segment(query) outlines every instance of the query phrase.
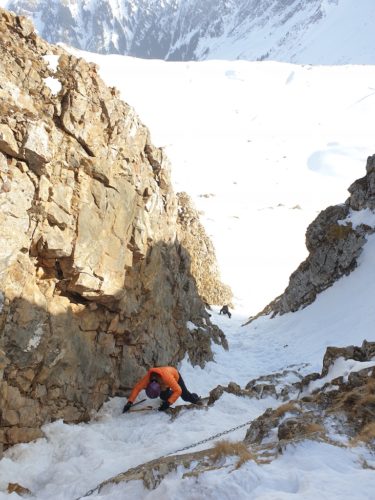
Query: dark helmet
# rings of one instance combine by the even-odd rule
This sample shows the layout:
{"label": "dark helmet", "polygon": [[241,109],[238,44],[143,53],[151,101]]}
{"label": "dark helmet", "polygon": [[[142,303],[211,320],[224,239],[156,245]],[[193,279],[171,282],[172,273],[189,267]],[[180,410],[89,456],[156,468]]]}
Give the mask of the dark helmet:
{"label": "dark helmet", "polygon": [[146,394],[149,398],[153,399],[157,398],[160,394],[161,390],[160,384],[157,381],[153,380],[148,385],[146,389]]}

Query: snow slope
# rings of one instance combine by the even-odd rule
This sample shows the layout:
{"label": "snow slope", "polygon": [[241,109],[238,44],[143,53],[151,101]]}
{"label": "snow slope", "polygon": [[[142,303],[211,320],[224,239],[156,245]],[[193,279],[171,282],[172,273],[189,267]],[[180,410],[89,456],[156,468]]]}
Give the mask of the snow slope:
{"label": "snow slope", "polygon": [[[373,153],[373,129],[375,68],[370,66],[315,67],[266,62],[261,63],[217,61],[194,63],[169,63],[108,56],[100,57],[85,55],[97,61],[107,82],[120,88],[123,98],[135,107],[152,132],[153,142],[165,148],[172,161],[175,189],[190,192],[203,215],[203,221],[215,244],[223,277],[236,293],[232,318],[220,316],[218,306],[213,307],[212,318],[228,336],[229,352],[215,346],[215,359],[204,368],[192,367],[186,358],[179,368],[190,390],[205,395],[215,386],[233,381],[243,386],[253,378],[292,367],[300,375],[321,370],[322,357],[328,345],[342,346],[374,340],[375,234],[369,237],[356,270],[319,295],[316,301],[304,310],[272,319],[263,317],[245,327],[240,326],[285,287],[289,275],[305,256],[304,233],[307,225],[322,208],[345,201],[347,185],[364,174],[366,156]],[[125,399],[115,398],[107,402],[89,424],[67,425],[60,421],[44,425],[45,438],[9,449],[0,463],[0,500],[20,497],[5,493],[8,483],[16,482],[30,489],[38,500],[73,500],[108,478],[144,462],[167,454],[248,422],[279,402],[271,398],[256,400],[225,394],[208,411],[188,411],[172,422],[164,413],[121,414]],[[307,441],[286,449],[285,453],[266,466],[250,462],[232,472],[230,459],[227,467],[195,477],[183,477],[182,469],[168,476],[155,491],[148,491],[138,482],[109,487],[88,497],[100,499],[192,499],[311,500],[372,500],[375,489],[375,476],[372,469],[362,467],[363,459],[374,468],[375,457],[364,447],[343,447]],[[334,376],[358,369],[355,362],[336,364]],[[367,211],[357,215],[356,223],[362,221],[374,226],[374,215]],[[236,441],[244,438],[247,425],[224,436]],[[213,444],[216,439],[191,449],[195,451]],[[296,375],[290,372],[283,382],[294,382]]]}
{"label": "snow slope", "polygon": [[[243,59],[250,60],[265,59],[303,64],[374,64],[373,37],[372,28],[375,17],[375,3],[371,0],[363,0],[356,2],[349,0],[309,0],[311,1],[273,2],[262,2],[259,6],[268,5],[265,11],[254,17],[250,15],[242,19],[240,24],[226,29],[222,36],[216,39],[205,38],[200,41],[197,52],[198,58],[221,59]],[[207,55],[203,53],[208,50]]]}

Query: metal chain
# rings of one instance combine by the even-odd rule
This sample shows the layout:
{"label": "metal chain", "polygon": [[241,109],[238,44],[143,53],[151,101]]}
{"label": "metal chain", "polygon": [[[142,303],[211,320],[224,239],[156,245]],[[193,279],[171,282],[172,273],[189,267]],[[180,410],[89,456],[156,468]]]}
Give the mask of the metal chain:
{"label": "metal chain", "polygon": [[96,492],[98,491],[101,486],[101,484],[96,487],[88,491],[82,496],[76,498],[73,500],[81,500],[87,497],[92,495]]}
{"label": "metal chain", "polygon": [[[184,451],[205,443],[210,441],[223,435],[228,434],[236,430],[244,427],[250,424],[254,420],[252,419],[244,423],[230,429],[221,432],[209,437],[205,439],[180,449],[166,454],[153,460],[159,460],[170,455],[173,455],[182,451]],[[79,497],[74,500],[79,500],[90,496],[100,489],[101,485],[98,485],[97,487],[90,490],[84,494],[84,496]]]}
{"label": "metal chain", "polygon": [[[223,435],[229,434],[230,433],[236,430],[246,426],[250,424],[253,420],[249,420],[249,421],[245,423],[232,428],[221,432],[214,435],[210,437],[193,444],[180,449],[163,456],[165,456],[172,455],[177,453],[197,446],[201,444],[203,444]],[[164,457],[159,457],[162,458]]]}

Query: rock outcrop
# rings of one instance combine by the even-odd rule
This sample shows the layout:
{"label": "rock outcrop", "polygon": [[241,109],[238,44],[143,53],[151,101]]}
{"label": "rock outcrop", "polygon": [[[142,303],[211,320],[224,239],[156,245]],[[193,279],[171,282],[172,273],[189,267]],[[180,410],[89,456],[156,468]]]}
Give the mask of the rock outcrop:
{"label": "rock outcrop", "polygon": [[177,193],[178,201],[178,236],[179,240],[183,246],[189,253],[191,257],[191,270],[194,276],[199,294],[207,304],[214,304],[218,305],[231,304],[233,297],[230,287],[222,283],[220,279],[220,275],[215,255],[215,251],[212,242],[208,237],[200,220],[198,211],[194,207],[192,201],[186,192]]}
{"label": "rock outcrop", "polygon": [[[276,426],[278,441],[286,443],[305,439],[317,434],[322,440],[338,446],[344,446],[345,440],[349,446],[361,441],[373,449],[374,445],[374,432],[373,425],[375,413],[375,398],[373,393],[375,384],[375,366],[366,366],[369,362],[374,361],[375,343],[364,340],[362,346],[351,346],[340,348],[328,347],[323,362],[322,374],[310,374],[295,386],[300,388],[298,398],[290,401],[274,410],[269,409],[261,416],[252,422],[246,434],[245,440],[247,444],[260,445],[264,439],[274,432]],[[358,370],[350,372],[348,376],[342,376],[331,380],[326,378],[330,369],[338,358],[358,361]],[[340,439],[335,441],[328,436],[333,428],[337,435],[344,437],[341,444]],[[363,362],[364,368],[359,367]]]}
{"label": "rock outcrop", "polygon": [[354,270],[357,265],[357,260],[366,241],[366,235],[373,233],[375,229],[365,224],[354,225],[349,221],[344,221],[350,213],[366,209],[375,210],[375,155],[368,158],[366,169],[366,176],[354,182],[349,188],[350,196],[344,204],[330,207],[321,212],[318,216],[308,227],[306,233],[306,246],[309,251],[309,256],[290,277],[289,284],[282,295],[278,297],[256,316],[250,319],[250,322],[260,315],[269,314],[275,315],[296,311],[312,303],[320,292],[328,288],[340,278]]}
{"label": "rock outcrop", "polygon": [[148,129],[141,123],[133,109],[119,99],[116,89],[106,87],[98,75],[97,67],[48,44],[38,37],[29,21],[0,9],[0,369],[0,448],[41,436],[40,427],[46,421],[61,418],[68,422],[77,422],[89,418],[90,411],[98,408],[109,395],[124,394],[147,368],[153,365],[176,364],[187,355],[193,364],[202,365],[212,357],[211,340],[226,346],[225,336],[211,323],[204,302],[198,294],[190,254],[184,246],[185,230],[179,219],[177,198],[171,186],[168,161],[163,151],[152,145]]}

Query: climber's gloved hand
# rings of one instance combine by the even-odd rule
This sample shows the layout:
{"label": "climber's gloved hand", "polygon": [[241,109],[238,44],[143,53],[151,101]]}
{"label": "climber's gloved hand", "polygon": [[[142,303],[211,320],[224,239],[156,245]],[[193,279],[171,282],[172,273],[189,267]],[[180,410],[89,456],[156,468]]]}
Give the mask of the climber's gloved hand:
{"label": "climber's gloved hand", "polygon": [[125,405],[123,409],[123,412],[121,413],[124,413],[128,411],[130,411],[128,410],[132,407],[133,403],[130,401],[128,401]]}
{"label": "climber's gloved hand", "polygon": [[170,403],[166,402],[168,401],[163,401],[163,403],[161,405],[158,410],[161,411],[165,411],[170,407]]}

